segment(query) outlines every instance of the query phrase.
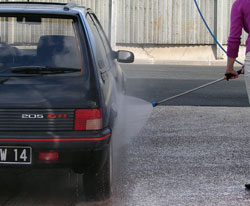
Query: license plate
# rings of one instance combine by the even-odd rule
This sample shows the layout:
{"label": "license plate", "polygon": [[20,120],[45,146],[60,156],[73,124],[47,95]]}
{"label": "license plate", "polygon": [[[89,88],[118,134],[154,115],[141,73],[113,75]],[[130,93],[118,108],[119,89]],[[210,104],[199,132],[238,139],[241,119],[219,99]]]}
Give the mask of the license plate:
{"label": "license plate", "polygon": [[11,146],[0,146],[0,164],[14,164],[12,165],[19,164],[23,164],[23,165],[27,164],[31,164],[32,156],[32,151],[31,147],[27,147]]}

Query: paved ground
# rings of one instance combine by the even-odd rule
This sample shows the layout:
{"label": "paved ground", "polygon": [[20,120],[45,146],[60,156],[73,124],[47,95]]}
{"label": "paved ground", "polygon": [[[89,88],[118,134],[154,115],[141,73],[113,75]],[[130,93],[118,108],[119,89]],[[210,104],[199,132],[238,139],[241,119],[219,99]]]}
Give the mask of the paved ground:
{"label": "paved ground", "polygon": [[146,125],[134,141],[130,143],[130,146],[125,157],[129,155],[130,158],[123,160],[123,171],[120,175],[120,181],[118,185],[124,185],[115,187],[115,194],[109,205],[233,205],[250,205],[250,193],[244,189],[244,185],[250,178],[249,150],[250,144],[249,135],[250,129],[247,128],[250,121],[249,108],[198,107],[171,107],[160,107],[155,109]]}
{"label": "paved ground", "polygon": [[[134,205],[138,206],[193,205],[223,206],[250,205],[250,193],[244,189],[244,184],[250,181],[250,140],[249,136],[250,108],[245,106],[247,101],[242,80],[238,80],[229,86],[230,90],[219,85],[214,90],[220,94],[217,98],[223,98],[228,94],[238,94],[237,101],[233,102],[234,96],[227,97],[227,102],[218,100],[213,107],[209,101],[210,106],[193,106],[197,101],[201,105],[205,105],[205,101],[201,101],[204,93],[194,94],[188,98],[192,100],[187,104],[187,100],[179,99],[185,103],[181,106],[168,105],[152,108],[149,102],[132,97],[126,97],[123,101],[124,111],[120,117],[114,145],[114,180],[113,197],[105,202],[87,204],[81,199],[79,191],[80,177],[70,173],[66,170],[43,170],[27,171],[23,170],[15,171],[0,171],[0,205],[23,205],[27,206],[34,205],[86,206],[90,205],[99,206],[129,206]],[[180,78],[175,72],[177,84],[183,82],[182,89],[192,85],[182,81],[187,79],[195,78],[200,81],[209,81],[217,75],[210,72],[205,75],[200,72],[200,77],[206,76],[205,79],[192,76]],[[138,90],[132,91],[133,86],[140,84],[137,77],[129,81],[129,93],[139,94]],[[148,76],[144,76],[144,88],[147,92],[152,85],[148,85]],[[157,83],[163,74],[162,72],[154,78],[153,85],[160,88]],[[146,94],[155,95],[152,89],[152,93],[148,92],[141,94],[142,98],[147,99]],[[168,83],[168,79],[174,79],[173,75],[168,75],[164,78]],[[132,76],[141,74],[134,71]],[[178,75],[185,75],[181,71]],[[167,96],[169,90],[165,88]],[[238,107],[233,106],[237,103]],[[242,104],[240,100],[244,100]]]}
{"label": "paved ground", "polygon": [[103,203],[97,203],[87,204],[77,197],[77,178],[73,173],[70,179],[68,171],[63,170],[41,171],[37,170],[32,172],[22,173],[1,173],[0,205],[73,205],[126,206],[134,205],[141,206],[164,205],[250,205],[250,192],[246,191],[243,186],[250,178],[249,150],[250,145],[249,134],[250,130],[248,126],[250,121],[249,108],[200,107],[180,107],[170,106],[156,108],[144,127],[138,135],[119,147],[119,155],[116,160],[113,198]]}
{"label": "paved ground", "polygon": [[[127,88],[128,94],[134,96],[138,97],[150,102],[158,101],[194,88],[220,78],[224,76],[225,68],[224,66],[189,66],[159,65],[122,65],[128,77]],[[243,77],[242,76],[235,81],[224,81],[195,92],[167,102],[163,105],[196,106],[210,106],[247,107],[249,106]],[[240,70],[238,66],[237,70]]]}

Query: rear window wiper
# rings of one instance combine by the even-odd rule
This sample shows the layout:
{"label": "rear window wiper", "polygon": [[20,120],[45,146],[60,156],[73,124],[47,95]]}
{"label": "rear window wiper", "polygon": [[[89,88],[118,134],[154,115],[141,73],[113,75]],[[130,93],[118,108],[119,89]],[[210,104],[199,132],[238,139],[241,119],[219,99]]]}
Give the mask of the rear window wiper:
{"label": "rear window wiper", "polygon": [[12,73],[32,74],[45,74],[43,75],[50,74],[58,74],[65,73],[80,72],[81,70],[82,69],[74,68],[67,68],[57,67],[39,66],[21,66],[19,67],[12,67],[10,68]]}
{"label": "rear window wiper", "polygon": [[7,78],[12,77],[16,78],[23,77],[35,77],[43,75],[41,74],[30,74],[18,73],[12,74],[14,73],[0,73],[0,77],[5,77],[5,78],[9,77]]}

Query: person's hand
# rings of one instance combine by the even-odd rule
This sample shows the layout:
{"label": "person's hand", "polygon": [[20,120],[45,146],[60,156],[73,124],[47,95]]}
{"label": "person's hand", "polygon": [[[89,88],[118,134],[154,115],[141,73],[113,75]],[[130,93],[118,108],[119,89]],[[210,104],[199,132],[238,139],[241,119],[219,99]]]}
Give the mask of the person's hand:
{"label": "person's hand", "polygon": [[226,78],[228,74],[231,75],[229,79],[228,77],[227,80],[232,79],[237,79],[238,77],[238,73],[232,68],[227,68],[226,72],[225,73]]}

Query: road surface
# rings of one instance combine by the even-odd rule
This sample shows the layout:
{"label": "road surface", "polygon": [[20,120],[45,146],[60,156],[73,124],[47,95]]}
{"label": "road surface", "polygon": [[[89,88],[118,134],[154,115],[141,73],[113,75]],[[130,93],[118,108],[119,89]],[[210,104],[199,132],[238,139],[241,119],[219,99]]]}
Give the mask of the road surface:
{"label": "road surface", "polygon": [[81,178],[67,170],[36,170],[32,171],[26,170],[0,170],[0,205],[37,205],[83,206],[87,205],[106,206],[129,206],[134,205],[139,206],[192,205],[221,205],[230,206],[250,204],[250,192],[244,189],[244,184],[250,181],[250,140],[249,136],[250,110],[242,78],[238,80],[221,83],[169,102],[153,109],[149,102],[156,101],[219,78],[223,75],[224,67],[201,67],[154,65],[122,65],[128,77],[127,86],[127,94],[136,97],[125,97],[122,102],[124,107],[117,130],[114,146],[114,169],[113,192],[112,198],[104,202],[94,203],[86,203],[81,196],[80,187]]}

